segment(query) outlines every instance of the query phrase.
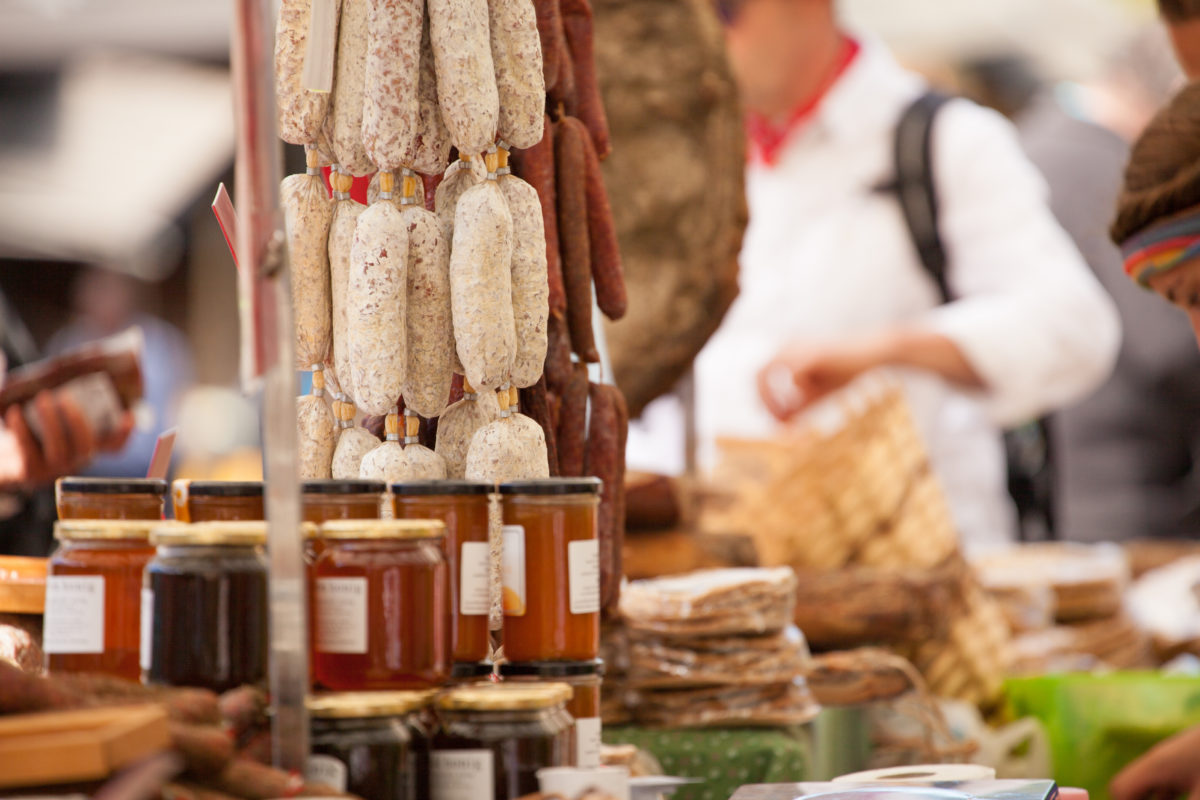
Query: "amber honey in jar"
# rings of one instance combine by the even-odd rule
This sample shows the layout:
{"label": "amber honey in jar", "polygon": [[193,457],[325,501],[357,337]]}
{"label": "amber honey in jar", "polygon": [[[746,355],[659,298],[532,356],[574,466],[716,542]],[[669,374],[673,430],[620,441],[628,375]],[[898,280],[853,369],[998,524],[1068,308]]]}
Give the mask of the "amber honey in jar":
{"label": "amber honey in jar", "polygon": [[444,546],[449,572],[451,605],[453,611],[451,631],[453,658],[455,662],[482,662],[489,654],[488,614],[490,609],[488,523],[489,497],[494,487],[486,483],[455,480],[426,480],[391,484],[393,515],[395,519],[440,519],[447,525]]}
{"label": "amber honey in jar", "polygon": [[571,717],[564,707],[571,694],[570,686],[559,683],[539,684],[505,684],[454,689],[436,698],[439,723],[433,738],[430,765],[431,797],[435,800],[513,800],[539,791],[537,771],[544,768],[570,765],[570,738]]}
{"label": "amber honey in jar", "polygon": [[55,482],[55,498],[58,517],[62,520],[91,519],[145,520],[159,520],[163,519],[167,482],[160,479],[118,479],[83,477],[62,477]]}
{"label": "amber honey in jar", "polygon": [[154,529],[150,537],[157,550],[144,572],[142,603],[143,632],[142,649],[143,682],[151,684],[204,687],[220,693],[243,684],[261,684],[267,676],[267,566],[263,550],[266,540],[266,523],[247,521],[182,524]]}
{"label": "amber honey in jar", "polygon": [[[376,519],[380,517],[381,504],[386,487],[382,481],[360,480],[310,480],[302,482],[302,516],[305,521],[316,524],[339,519]],[[304,551],[306,562],[311,565],[324,547],[319,535],[306,539]]]}
{"label": "amber honey in jar", "polygon": [[176,519],[185,522],[237,521],[260,521],[264,519],[263,485],[261,481],[200,481],[181,479],[174,481],[172,488],[175,515]]}
{"label": "amber honey in jar", "polygon": [[584,662],[563,662],[505,663],[499,666],[499,673],[504,681],[515,683],[561,682],[571,686],[573,694],[567,704],[567,710],[574,720],[571,752],[573,759],[572,766],[589,768],[601,766],[601,690],[603,675],[603,661],[598,659]]}
{"label": "amber honey in jar", "polygon": [[506,659],[516,662],[563,661],[588,661],[597,658],[599,642],[600,576],[597,511],[601,481],[594,478],[566,478],[512,482],[499,485],[503,508],[502,592],[504,609],[503,637]]}
{"label": "amber honey in jar", "polygon": [[64,520],[55,524],[55,536],[59,544],[48,563],[43,639],[47,670],[52,673],[73,672],[101,673],[136,681],[140,677],[139,657],[142,573],[155,551],[149,540],[151,530],[164,524],[161,520]]}
{"label": "amber honey in jar", "polygon": [[320,533],[325,547],[310,570],[310,613],[313,681],[318,687],[336,691],[350,691],[436,688],[445,683],[451,670],[449,586],[446,560],[441,549],[446,527],[440,520],[341,520],[324,523]]}
{"label": "amber honey in jar", "polygon": [[321,695],[308,699],[308,709],[311,722],[311,754],[307,763],[305,777],[309,782],[323,784],[339,792],[380,800],[423,800],[428,795],[419,793],[419,758],[422,754],[417,734],[422,725],[416,718],[430,704],[432,692],[353,692]]}

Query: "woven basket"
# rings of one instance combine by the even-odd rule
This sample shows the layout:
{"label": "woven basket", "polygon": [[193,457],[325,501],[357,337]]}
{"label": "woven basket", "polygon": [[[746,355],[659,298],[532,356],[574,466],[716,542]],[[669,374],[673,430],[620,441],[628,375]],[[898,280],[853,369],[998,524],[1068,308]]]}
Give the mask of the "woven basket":
{"label": "woven basket", "polygon": [[[753,540],[761,566],[790,566],[810,581],[827,583],[829,592],[823,599],[802,588],[797,622],[813,642],[828,636],[840,646],[888,641],[917,665],[935,693],[987,705],[995,701],[1010,660],[1008,626],[999,605],[982,591],[963,562],[950,513],[899,385],[875,383],[855,392],[841,407],[834,430],[804,429],[769,441],[721,440],[723,460],[701,502],[700,529],[709,534],[741,534]],[[912,589],[911,582],[940,574],[939,591],[948,586],[952,600],[936,603],[940,624],[930,625],[908,591],[862,593],[863,587]],[[846,611],[860,627],[862,638],[854,642],[853,626],[824,625],[809,612],[823,604],[830,618]]]}

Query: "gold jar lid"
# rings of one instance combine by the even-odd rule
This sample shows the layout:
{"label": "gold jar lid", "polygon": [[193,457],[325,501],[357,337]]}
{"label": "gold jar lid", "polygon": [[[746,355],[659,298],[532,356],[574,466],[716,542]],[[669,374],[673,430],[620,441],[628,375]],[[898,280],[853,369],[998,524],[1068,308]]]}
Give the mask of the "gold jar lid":
{"label": "gold jar lid", "polygon": [[167,522],[160,520],[61,520],[54,523],[54,537],[61,541],[109,541],[126,540],[144,542],[150,541],[152,532],[165,526],[173,526],[178,523]]}
{"label": "gold jar lid", "polygon": [[401,519],[397,520],[382,520],[364,519],[362,520],[331,520],[322,524],[316,538],[331,540],[410,540],[443,538],[446,531],[445,523],[440,520]]}
{"label": "gold jar lid", "polygon": [[[150,539],[153,544],[167,546],[258,546],[265,545],[267,540],[267,523],[263,521],[217,521],[186,524],[178,523],[156,527],[151,534]],[[301,523],[302,534],[307,534],[309,528],[313,527],[311,523]]]}
{"label": "gold jar lid", "polygon": [[322,719],[337,719],[394,716],[407,714],[428,707],[435,693],[431,691],[375,691],[373,692],[351,692],[323,694],[309,697],[306,703],[310,716]]}
{"label": "gold jar lid", "polygon": [[502,684],[470,686],[452,690],[438,697],[436,701],[438,708],[446,710],[479,711],[506,711],[547,709],[564,704],[573,697],[573,689],[565,683],[536,683]]}

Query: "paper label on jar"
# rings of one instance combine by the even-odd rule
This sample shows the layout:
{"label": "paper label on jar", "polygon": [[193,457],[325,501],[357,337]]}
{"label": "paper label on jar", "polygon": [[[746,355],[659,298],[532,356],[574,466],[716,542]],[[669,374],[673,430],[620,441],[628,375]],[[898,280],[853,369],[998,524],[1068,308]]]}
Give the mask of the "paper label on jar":
{"label": "paper label on jar", "polygon": [[307,759],[305,771],[305,782],[324,785],[340,793],[347,792],[347,777],[348,771],[346,765],[338,759],[328,755],[320,754],[313,754]]}
{"label": "paper label on jar", "polygon": [[494,800],[494,785],[493,756],[491,750],[449,750],[430,753],[430,784],[432,800]]}
{"label": "paper label on jar", "polygon": [[139,662],[141,669],[146,670],[151,669],[152,649],[152,639],[154,604],[154,591],[148,588],[142,588],[140,595],[141,602],[140,615]]}
{"label": "paper label on jar", "polygon": [[104,652],[105,594],[105,580],[103,576],[51,576],[47,578],[44,619],[43,648],[46,654],[98,654]]}
{"label": "paper label on jar", "polygon": [[321,578],[316,581],[317,650],[326,653],[362,654],[367,653],[367,579],[362,577],[344,578]]}
{"label": "paper label on jar", "polygon": [[502,529],[502,594],[504,614],[508,616],[524,616],[527,608],[525,542],[525,532],[522,525],[505,525]]}
{"label": "paper label on jar", "polygon": [[575,720],[576,756],[576,765],[581,768],[592,768],[601,766],[602,729],[601,718],[579,718]]}
{"label": "paper label on jar", "polygon": [[466,616],[480,616],[489,614],[490,604],[489,579],[489,546],[487,542],[463,542],[460,549],[459,614]]}
{"label": "paper label on jar", "polygon": [[586,614],[598,612],[600,608],[600,573],[599,542],[595,539],[568,542],[568,562],[569,606],[571,614]]}

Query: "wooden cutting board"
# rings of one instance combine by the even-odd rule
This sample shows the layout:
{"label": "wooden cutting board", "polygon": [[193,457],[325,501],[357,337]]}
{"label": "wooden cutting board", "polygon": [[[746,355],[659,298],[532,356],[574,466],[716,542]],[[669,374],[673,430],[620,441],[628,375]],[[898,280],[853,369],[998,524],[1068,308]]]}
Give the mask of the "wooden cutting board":
{"label": "wooden cutting board", "polygon": [[0,718],[0,788],[63,784],[103,779],[130,763],[169,748],[170,740],[166,710],[157,704],[7,716]]}

